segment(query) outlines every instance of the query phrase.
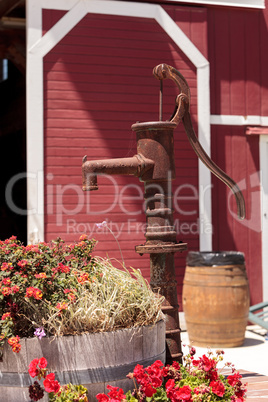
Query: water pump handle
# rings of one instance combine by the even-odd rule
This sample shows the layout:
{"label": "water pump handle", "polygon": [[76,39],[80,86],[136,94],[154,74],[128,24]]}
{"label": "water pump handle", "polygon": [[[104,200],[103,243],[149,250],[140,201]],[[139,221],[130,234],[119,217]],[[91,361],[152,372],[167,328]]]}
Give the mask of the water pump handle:
{"label": "water pump handle", "polygon": [[191,145],[198,157],[213,174],[227,185],[232,191],[235,197],[237,205],[237,214],[240,219],[245,219],[245,203],[243,195],[237,183],[212,161],[201,145],[194,131],[190,114],[190,90],[186,80],[175,68],[166,64],[160,64],[153,69],[154,77],[160,80],[169,79],[173,80],[181,92],[176,98],[176,105],[175,110],[170,120],[178,125],[180,121],[182,121],[188,138]]}

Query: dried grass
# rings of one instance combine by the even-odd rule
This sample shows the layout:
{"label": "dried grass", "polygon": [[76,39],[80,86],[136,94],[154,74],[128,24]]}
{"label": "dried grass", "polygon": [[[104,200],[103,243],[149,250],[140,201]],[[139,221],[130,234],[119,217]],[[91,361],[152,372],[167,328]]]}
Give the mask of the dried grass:
{"label": "dried grass", "polygon": [[43,318],[43,323],[50,333],[57,336],[64,335],[72,335],[90,332],[113,331],[122,328],[126,328],[154,324],[162,318],[161,305],[163,298],[158,294],[153,293],[148,284],[139,270],[132,269],[129,271],[126,269],[122,270],[114,268],[110,260],[106,259],[96,258],[96,269],[103,275],[101,280],[97,280],[91,283],[90,289],[82,288],[75,302],[69,305],[69,308],[61,314],[54,308],[49,308],[49,315]]}

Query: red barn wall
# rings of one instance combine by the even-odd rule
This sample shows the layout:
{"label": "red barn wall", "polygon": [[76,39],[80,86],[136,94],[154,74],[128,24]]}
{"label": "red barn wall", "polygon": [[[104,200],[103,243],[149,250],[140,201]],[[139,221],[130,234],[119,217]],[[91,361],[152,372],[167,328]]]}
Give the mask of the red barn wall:
{"label": "red barn wall", "polygon": [[[119,241],[126,265],[141,269],[145,277],[149,278],[149,263],[148,256],[141,257],[134,252],[135,245],[144,243],[143,185],[137,178],[114,176],[110,179],[100,176],[98,192],[83,193],[81,189],[81,168],[82,158],[86,153],[89,160],[133,156],[136,152],[136,140],[130,126],[137,121],[149,121],[158,120],[159,83],[152,77],[152,67],[164,62],[177,68],[186,78],[192,92],[191,111],[195,124],[197,119],[196,69],[154,20],[89,14],[44,58],[45,129],[44,133],[45,165],[45,241],[59,236],[69,241],[77,240],[84,232],[99,240],[95,254],[120,259],[118,247],[111,234],[106,230],[97,230],[96,223],[106,220]],[[197,250],[199,246],[198,221],[198,162],[182,128],[175,129],[175,153],[177,177],[173,184],[175,219],[179,239],[189,243],[189,249]],[[207,14],[205,8],[169,6],[165,8],[206,57],[207,54]],[[164,120],[169,118],[173,111],[177,90],[172,82],[164,81]],[[43,31],[47,31],[64,13],[45,9],[43,13]],[[181,292],[186,253],[176,256],[179,303],[181,301]]]}
{"label": "red barn wall", "polygon": [[[253,10],[215,7],[208,9],[208,17],[209,59],[211,67],[211,113],[218,115],[235,115],[246,116],[251,115],[268,116],[268,80],[267,71],[268,53],[267,30],[267,10]],[[213,206],[213,249],[218,250],[237,250],[245,253],[246,265],[250,284],[251,304],[255,304],[262,301],[261,223],[259,170],[259,136],[245,136],[245,127],[233,126],[212,126],[211,137],[212,157],[224,171],[239,183],[244,195],[246,204],[246,220],[241,222],[231,213],[227,202],[229,191],[224,185],[213,178],[212,202]],[[236,208],[232,200],[231,209],[235,212]]]}

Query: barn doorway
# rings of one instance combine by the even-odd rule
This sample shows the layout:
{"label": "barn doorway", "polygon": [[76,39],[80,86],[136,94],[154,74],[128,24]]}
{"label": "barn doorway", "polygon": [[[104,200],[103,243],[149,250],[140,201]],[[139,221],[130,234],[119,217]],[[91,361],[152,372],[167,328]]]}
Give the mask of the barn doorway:
{"label": "barn doorway", "polygon": [[0,169],[0,215],[1,219],[0,232],[0,241],[14,235],[25,244],[27,240],[27,223],[26,168],[26,94],[25,75],[10,61],[4,59],[0,61],[1,68],[0,71]]}
{"label": "barn doorway", "polygon": [[0,5],[0,120],[0,167],[1,171],[0,178],[0,241],[13,235],[26,244],[27,238],[26,163],[26,86],[25,82],[26,72],[26,34],[25,0],[1,0]]}

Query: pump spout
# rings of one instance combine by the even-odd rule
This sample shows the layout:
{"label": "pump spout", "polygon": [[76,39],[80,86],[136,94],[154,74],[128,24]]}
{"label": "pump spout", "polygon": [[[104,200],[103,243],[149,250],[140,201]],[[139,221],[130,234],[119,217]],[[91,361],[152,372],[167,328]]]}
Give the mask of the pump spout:
{"label": "pump spout", "polygon": [[142,178],[143,174],[149,170],[153,171],[154,161],[147,158],[140,154],[137,154],[132,157],[124,158],[116,158],[112,159],[100,160],[87,161],[87,156],[84,156],[83,160],[82,169],[83,190],[86,191],[98,190],[97,177],[98,174],[119,175],[131,175],[136,176]]}

